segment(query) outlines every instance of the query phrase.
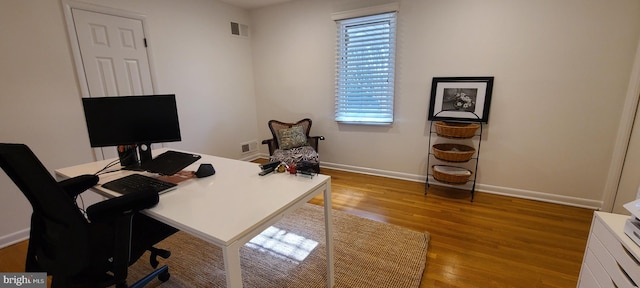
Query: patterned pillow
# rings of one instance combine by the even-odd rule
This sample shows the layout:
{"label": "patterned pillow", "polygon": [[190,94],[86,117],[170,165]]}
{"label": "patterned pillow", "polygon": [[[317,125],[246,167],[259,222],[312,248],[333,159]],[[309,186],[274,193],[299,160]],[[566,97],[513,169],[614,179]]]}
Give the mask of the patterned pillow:
{"label": "patterned pillow", "polygon": [[284,150],[298,147],[302,146],[307,145],[307,138],[304,132],[304,128],[301,126],[294,126],[287,129],[282,129],[278,130],[278,142],[279,148]]}

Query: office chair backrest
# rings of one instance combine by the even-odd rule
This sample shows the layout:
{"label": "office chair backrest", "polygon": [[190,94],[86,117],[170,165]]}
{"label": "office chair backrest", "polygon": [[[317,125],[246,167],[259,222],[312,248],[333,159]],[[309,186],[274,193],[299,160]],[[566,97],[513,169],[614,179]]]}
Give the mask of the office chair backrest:
{"label": "office chair backrest", "polygon": [[69,275],[73,275],[85,269],[89,260],[88,238],[89,234],[88,223],[71,198],[58,184],[48,171],[28,147],[23,144],[0,144],[0,166],[27,198],[33,209],[31,224],[30,242],[33,241],[37,250],[38,264],[50,272],[55,272]]}

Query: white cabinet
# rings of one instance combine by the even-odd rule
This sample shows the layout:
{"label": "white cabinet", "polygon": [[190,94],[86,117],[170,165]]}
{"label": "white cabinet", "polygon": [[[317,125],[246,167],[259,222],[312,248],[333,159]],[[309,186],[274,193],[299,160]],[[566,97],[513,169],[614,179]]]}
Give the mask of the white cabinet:
{"label": "white cabinet", "polygon": [[633,242],[623,231],[625,223],[629,216],[602,212],[595,212],[590,232],[583,262],[578,283],[578,287],[583,288],[589,288],[593,287],[604,288],[609,288],[637,287],[640,282],[640,247]]}

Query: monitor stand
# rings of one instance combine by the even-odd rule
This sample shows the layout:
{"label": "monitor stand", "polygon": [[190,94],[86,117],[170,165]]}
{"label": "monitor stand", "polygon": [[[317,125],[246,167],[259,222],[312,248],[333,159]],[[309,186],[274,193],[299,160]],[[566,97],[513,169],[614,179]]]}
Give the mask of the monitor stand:
{"label": "monitor stand", "polygon": [[151,143],[145,143],[143,144],[138,144],[137,149],[138,147],[139,161],[142,165],[144,163],[152,160],[151,145]]}

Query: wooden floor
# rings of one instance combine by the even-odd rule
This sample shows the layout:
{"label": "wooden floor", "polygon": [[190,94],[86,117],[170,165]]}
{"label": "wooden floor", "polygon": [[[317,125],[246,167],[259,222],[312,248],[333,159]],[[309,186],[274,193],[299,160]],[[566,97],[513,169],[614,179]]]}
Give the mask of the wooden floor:
{"label": "wooden floor", "polygon": [[[471,204],[468,191],[449,190],[432,186],[427,196],[423,194],[425,184],[327,169],[323,169],[322,173],[332,176],[332,204],[335,209],[375,220],[399,225],[411,229],[430,233],[427,264],[420,287],[576,287],[577,280],[593,211],[585,209],[476,192],[475,201]],[[0,272],[18,272],[23,270],[26,241],[0,250]],[[323,204],[320,196],[310,202],[317,204]]]}
{"label": "wooden floor", "polygon": [[[321,172],[332,177],[332,208],[368,218],[431,233],[427,263],[420,287],[576,287],[577,281],[590,226],[593,210],[476,192],[475,201],[471,204],[468,191],[452,190],[431,186],[428,195],[424,195],[424,184],[326,169]],[[322,203],[322,196],[311,201],[318,204]]]}

